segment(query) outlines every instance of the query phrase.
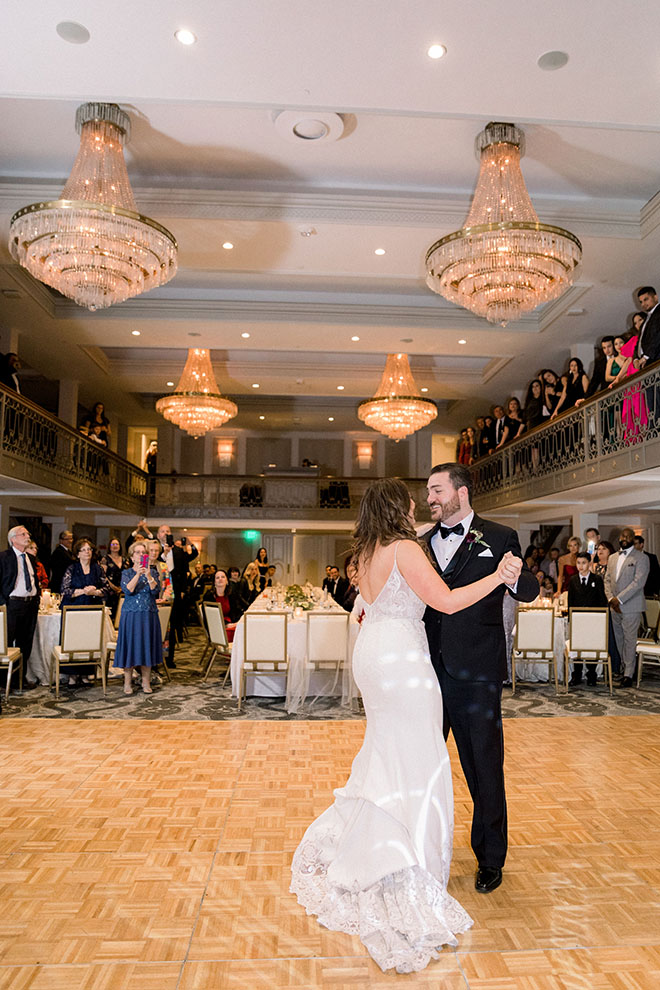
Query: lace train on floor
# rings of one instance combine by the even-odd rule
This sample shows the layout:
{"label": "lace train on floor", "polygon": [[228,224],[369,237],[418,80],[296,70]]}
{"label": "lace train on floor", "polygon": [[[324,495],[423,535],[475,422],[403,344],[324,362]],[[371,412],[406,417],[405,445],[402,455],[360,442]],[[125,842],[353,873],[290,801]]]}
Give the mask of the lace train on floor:
{"label": "lace train on floor", "polygon": [[372,957],[383,971],[394,968],[400,973],[423,971],[431,959],[437,959],[443,945],[457,946],[456,936],[472,926],[472,919],[461,906],[429,872],[418,866],[408,867],[384,877],[364,890],[351,890],[333,885],[329,880],[318,847],[307,840],[298,849],[293,859],[291,891],[308,913],[316,915],[320,923],[331,930],[358,935]]}

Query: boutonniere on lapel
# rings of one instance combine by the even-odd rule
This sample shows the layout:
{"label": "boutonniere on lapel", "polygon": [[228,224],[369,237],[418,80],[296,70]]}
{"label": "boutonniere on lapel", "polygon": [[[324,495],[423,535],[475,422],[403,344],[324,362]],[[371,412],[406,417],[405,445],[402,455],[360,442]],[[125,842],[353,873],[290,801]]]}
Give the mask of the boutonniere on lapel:
{"label": "boutonniere on lapel", "polygon": [[465,538],[465,544],[467,545],[468,551],[472,549],[473,546],[480,546],[487,550],[491,549],[490,545],[483,539],[483,532],[475,528],[470,528]]}

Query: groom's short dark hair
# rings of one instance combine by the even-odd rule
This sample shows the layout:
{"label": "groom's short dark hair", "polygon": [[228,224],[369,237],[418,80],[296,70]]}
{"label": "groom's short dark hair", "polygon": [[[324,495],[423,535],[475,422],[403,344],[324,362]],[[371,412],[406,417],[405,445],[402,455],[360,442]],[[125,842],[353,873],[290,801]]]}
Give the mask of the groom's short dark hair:
{"label": "groom's short dark hair", "polygon": [[470,501],[471,501],[473,485],[471,472],[463,465],[456,462],[449,462],[434,466],[431,470],[430,475],[438,473],[448,473],[450,482],[456,491],[461,487],[466,487]]}

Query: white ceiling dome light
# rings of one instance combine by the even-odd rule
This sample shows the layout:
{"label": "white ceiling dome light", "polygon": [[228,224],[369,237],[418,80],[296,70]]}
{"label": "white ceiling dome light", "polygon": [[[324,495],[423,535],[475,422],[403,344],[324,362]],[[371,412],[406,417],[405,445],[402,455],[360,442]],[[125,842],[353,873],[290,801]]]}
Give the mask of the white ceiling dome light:
{"label": "white ceiling dome light", "polygon": [[292,141],[311,144],[338,140],[344,133],[345,123],[341,115],[331,112],[308,110],[298,110],[294,111],[283,111],[274,115],[274,126],[278,133],[287,140]]}

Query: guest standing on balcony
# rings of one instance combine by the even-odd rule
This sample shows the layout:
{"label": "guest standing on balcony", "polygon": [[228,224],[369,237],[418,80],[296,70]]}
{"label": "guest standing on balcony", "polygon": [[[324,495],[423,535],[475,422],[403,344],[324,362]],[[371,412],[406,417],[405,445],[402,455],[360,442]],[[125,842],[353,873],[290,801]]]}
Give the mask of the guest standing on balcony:
{"label": "guest standing on balcony", "polygon": [[151,476],[157,474],[157,467],[158,445],[156,440],[152,440],[148,447],[145,455],[144,468],[145,472]]}
{"label": "guest standing on balcony", "polygon": [[66,530],[59,533],[59,544],[53,551],[51,555],[50,568],[50,589],[53,593],[60,594],[62,579],[67,569],[76,558],[72,552],[73,540],[73,532]]}
{"label": "guest standing on balcony", "polygon": [[523,420],[521,405],[517,397],[512,396],[507,403],[506,422],[502,444],[511,442],[521,436],[525,429],[525,424]]}
{"label": "guest standing on balcony", "polygon": [[544,415],[550,419],[558,403],[563,390],[559,377],[552,369],[542,369],[538,376],[543,383]]}
{"label": "guest standing on balcony", "polygon": [[559,414],[583,403],[588,394],[589,380],[584,370],[582,362],[579,358],[571,358],[569,362],[568,373],[562,377],[563,390],[560,398],[551,417],[552,419],[556,418]]}
{"label": "guest standing on balcony", "polygon": [[[83,419],[81,430],[89,436],[93,434],[103,446],[109,446],[111,431],[110,425],[104,411],[104,404],[98,401],[93,407],[92,412]],[[100,427],[100,429],[95,430],[95,427]]]}
{"label": "guest standing on balcony", "polygon": [[[639,384],[633,385],[624,391],[621,413],[624,444],[638,443],[642,440],[648,421],[646,394],[654,392],[652,388],[645,391]],[[638,370],[634,356],[638,347],[639,333],[628,338],[622,346],[620,352],[623,364],[619,373],[614,380],[610,383],[609,388],[613,388],[626,378],[636,375]],[[639,325],[639,313],[633,317],[633,324]]]}
{"label": "guest standing on balcony", "polygon": [[494,419],[492,415],[485,415],[483,418],[484,426],[481,431],[479,436],[478,445],[479,457],[484,457],[488,456],[490,451],[495,448],[494,433]]}
{"label": "guest standing on balcony", "polygon": [[146,542],[135,542],[129,551],[133,566],[122,571],[121,584],[125,597],[120,618],[114,665],[124,670],[124,694],[132,695],[132,670],[139,667],[141,672],[142,686],[144,694],[151,694],[150,670],[162,663],[162,636],[156,601],[161,593],[157,569],[148,565],[148,551]]}
{"label": "guest standing on balcony", "polygon": [[637,296],[641,309],[646,316],[640,332],[634,356],[637,371],[643,369],[647,364],[652,363],[660,359],[660,312],[658,296],[655,289],[651,286],[644,286],[638,290]]}
{"label": "guest standing on balcony", "polygon": [[530,382],[527,392],[524,410],[524,417],[525,427],[528,431],[540,425],[549,418],[544,412],[543,386],[540,379],[536,378]]}
{"label": "guest standing on balcony", "polygon": [[21,391],[17,373],[21,366],[19,356],[14,352],[10,352],[0,357],[0,382],[4,387],[16,391],[19,395]]}
{"label": "guest standing on balcony", "polygon": [[493,431],[494,446],[490,451],[491,454],[503,445],[504,441],[504,434],[507,423],[504,408],[500,405],[493,407],[493,416],[494,420]]}
{"label": "guest standing on balcony", "polygon": [[6,606],[7,624],[7,645],[19,647],[26,667],[31,651],[38,614],[40,594],[36,573],[30,555],[26,552],[31,539],[30,534],[24,526],[15,526],[8,533],[9,550],[0,552],[0,604]]}

